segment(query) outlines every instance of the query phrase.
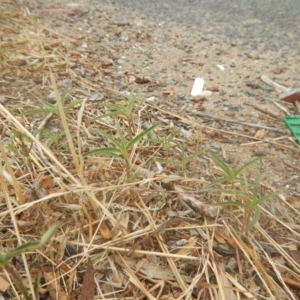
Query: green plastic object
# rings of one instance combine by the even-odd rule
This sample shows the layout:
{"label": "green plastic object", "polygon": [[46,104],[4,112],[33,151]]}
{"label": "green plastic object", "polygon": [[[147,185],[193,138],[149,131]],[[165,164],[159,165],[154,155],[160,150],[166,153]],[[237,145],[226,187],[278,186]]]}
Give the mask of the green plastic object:
{"label": "green plastic object", "polygon": [[298,143],[299,145],[300,143],[300,115],[296,115],[298,116],[287,116],[283,117],[283,120],[294,136],[295,136]]}

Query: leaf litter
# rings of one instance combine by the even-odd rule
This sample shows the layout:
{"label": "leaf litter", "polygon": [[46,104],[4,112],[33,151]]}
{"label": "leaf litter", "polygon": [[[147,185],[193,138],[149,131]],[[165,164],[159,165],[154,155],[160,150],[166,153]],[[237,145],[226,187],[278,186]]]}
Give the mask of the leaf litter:
{"label": "leaf litter", "polygon": [[[19,239],[25,242],[39,238],[44,231],[58,220],[62,224],[52,241],[37,252],[15,260],[14,265],[30,287],[34,277],[41,271],[40,295],[42,299],[156,299],[297,299],[299,295],[299,181],[290,179],[295,177],[300,150],[290,136],[283,134],[284,127],[258,113],[259,120],[264,121],[265,127],[252,129],[246,121],[254,119],[251,114],[233,126],[224,119],[236,104],[234,100],[222,110],[213,105],[215,98],[188,101],[183,105],[181,78],[162,78],[144,68],[136,70],[145,63],[144,58],[134,66],[129,63],[138,55],[154,60],[155,44],[161,47],[159,38],[162,29],[143,26],[138,22],[115,20],[114,8],[109,5],[93,10],[90,3],[77,3],[72,7],[58,3],[33,5],[29,2],[18,12],[9,0],[1,4],[0,47],[2,93],[0,106],[2,143],[5,150],[1,160],[3,176],[7,183],[0,195],[1,215],[1,252],[6,253],[14,249]],[[280,194],[259,205],[260,215],[249,231],[239,232],[245,227],[246,196],[253,196],[255,188],[253,184],[257,172],[261,173],[258,191],[261,198],[274,191]],[[108,155],[88,156],[83,159],[83,154],[98,148],[110,150],[112,140],[118,145],[119,138],[131,144],[126,153],[126,162],[130,176],[126,174],[123,155]],[[266,158],[243,169],[234,182],[224,181],[221,176],[226,167],[215,155],[219,156],[234,169],[262,155]],[[140,91],[128,118],[119,113],[110,114],[112,105],[127,106],[128,92]],[[1,291],[5,296],[21,293],[3,269],[1,276],[3,283]],[[198,106],[206,110],[207,118],[192,113]],[[170,42],[164,33],[166,45],[157,61],[159,65]],[[149,129],[149,133],[132,143],[131,138]],[[178,57],[183,69],[188,63],[187,57]],[[96,29],[91,20],[101,20],[101,28]],[[270,132],[270,127],[278,127],[278,133]],[[218,87],[212,89],[220,94],[221,79]],[[12,223],[11,213],[16,217],[16,223]],[[217,206],[217,202],[234,206]],[[154,144],[152,137],[163,142]],[[34,114],[23,114],[35,110]],[[176,50],[174,56],[182,53]],[[24,264],[30,272],[25,271]]]}

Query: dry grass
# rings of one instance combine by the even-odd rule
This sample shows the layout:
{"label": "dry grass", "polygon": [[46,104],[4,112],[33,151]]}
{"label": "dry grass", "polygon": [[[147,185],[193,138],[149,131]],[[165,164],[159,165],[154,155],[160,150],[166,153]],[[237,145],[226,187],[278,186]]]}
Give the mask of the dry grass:
{"label": "dry grass", "polygon": [[[299,211],[292,204],[275,197],[263,206],[259,223],[246,234],[239,233],[244,208],[219,210],[210,203],[224,200],[217,190],[199,194],[199,188],[219,176],[219,171],[208,154],[202,155],[202,160],[192,159],[185,167],[179,163],[184,142],[186,154],[192,155],[201,145],[201,126],[181,117],[181,122],[192,125],[194,135],[187,144],[183,137],[176,137],[168,152],[145,138],[130,151],[131,169],[134,177],[128,182],[122,161],[104,156],[82,159],[82,153],[97,147],[108,147],[109,143],[95,132],[99,128],[115,136],[115,121],[120,122],[124,135],[128,135],[128,125],[121,116],[117,116],[92,122],[92,118],[105,112],[105,106],[89,101],[91,91],[101,91],[109,101],[112,91],[110,86],[78,76],[70,66],[79,62],[78,42],[54,32],[23,12],[2,11],[0,19],[0,40],[1,78],[12,79],[2,91],[3,102],[0,106],[1,149],[1,189],[0,200],[1,252],[6,253],[20,244],[40,237],[49,226],[58,221],[62,225],[51,242],[36,253],[29,253],[11,262],[32,292],[32,279],[41,271],[40,299],[87,299],[87,289],[94,290],[94,299],[299,299],[300,268],[299,263]],[[157,123],[155,110],[140,98],[133,111],[136,133],[140,132],[145,122],[152,124]],[[43,99],[53,90],[59,114],[37,114],[25,116],[20,113],[40,106],[39,100]],[[64,87],[64,79],[72,79],[73,84],[66,98],[67,104],[80,98],[81,104],[66,112],[61,104],[60,94]],[[23,299],[18,288],[4,268],[0,280],[9,284],[1,291],[7,295],[15,293],[15,299]],[[60,127],[65,134],[55,142],[49,144],[49,135],[45,135],[45,128],[55,135]],[[155,131],[156,138],[162,139],[170,133],[161,125]],[[88,264],[90,258],[95,274],[84,281],[84,274]],[[15,103],[12,90],[26,95]],[[84,65],[85,69],[95,70],[91,62]],[[273,188],[262,184],[262,193]],[[173,163],[158,163],[167,158]],[[156,110],[160,114],[168,113]]]}

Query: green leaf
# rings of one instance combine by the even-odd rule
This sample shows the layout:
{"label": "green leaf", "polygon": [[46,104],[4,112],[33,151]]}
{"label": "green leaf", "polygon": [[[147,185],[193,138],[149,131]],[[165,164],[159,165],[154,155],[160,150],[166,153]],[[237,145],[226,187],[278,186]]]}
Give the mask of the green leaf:
{"label": "green leaf", "polygon": [[228,166],[224,161],[214,154],[212,153],[210,153],[210,154],[214,161],[217,166],[222,169],[223,172],[229,177],[231,177],[232,173],[231,169]]}
{"label": "green leaf", "polygon": [[57,230],[60,226],[61,224],[58,222],[50,226],[50,227],[43,235],[40,240],[40,245],[45,245],[53,236]]}
{"label": "green leaf", "polygon": [[234,206],[243,207],[244,205],[243,203],[234,201],[225,201],[227,202],[213,203],[213,206]]}
{"label": "green leaf", "polygon": [[260,208],[257,206],[254,211],[253,217],[250,223],[246,226],[245,231],[247,231],[253,227],[254,227],[257,222],[259,221],[260,215]]}
{"label": "green leaf", "polygon": [[83,154],[82,156],[85,157],[97,154],[103,154],[115,157],[120,157],[120,153],[119,149],[115,148],[97,148],[99,149],[94,149]]}
{"label": "green leaf", "polygon": [[131,149],[132,146],[138,142],[146,135],[156,127],[159,125],[157,124],[154,125],[147,129],[143,131],[136,136],[127,144],[127,148],[128,150]]}
{"label": "green leaf", "polygon": [[235,176],[236,176],[240,173],[246,168],[255,162],[260,160],[264,158],[265,157],[258,157],[246,163],[235,172]]}
{"label": "green leaf", "polygon": [[66,97],[71,88],[72,81],[70,81],[66,86],[62,93],[60,97],[60,99],[62,103],[63,104],[64,104]]}
{"label": "green leaf", "polygon": [[57,114],[57,108],[55,111],[52,109],[32,109],[34,110],[29,110],[25,112],[22,113],[22,115],[30,115],[42,113],[53,113]]}
{"label": "green leaf", "polygon": [[5,256],[0,253],[0,266],[3,267],[7,261],[6,262]]}
{"label": "green leaf", "polygon": [[253,186],[253,198],[256,199],[258,198],[260,183],[260,175],[258,172],[257,174],[254,181]]}
{"label": "green leaf", "polygon": [[120,112],[118,111],[114,112],[109,112],[99,116],[92,118],[91,121],[93,121],[107,117],[111,116],[115,116],[120,115]]}
{"label": "green leaf", "polygon": [[117,121],[116,123],[116,127],[119,137],[121,141],[121,143],[119,143],[123,146],[122,149],[124,151],[126,151],[127,140],[125,138],[119,123]]}
{"label": "green leaf", "polygon": [[258,205],[262,204],[263,203],[268,199],[274,196],[276,196],[279,194],[275,192],[274,193],[270,193],[256,200],[252,201],[251,202],[250,204],[252,209]]}
{"label": "green leaf", "polygon": [[36,299],[37,300],[41,299],[40,298],[39,295],[40,281],[41,275],[39,272],[38,274],[35,278],[34,283],[34,292]]}
{"label": "green leaf", "polygon": [[75,101],[74,101],[67,105],[64,109],[66,112],[70,111],[71,109],[82,102],[82,100],[77,100]]}
{"label": "green leaf", "polygon": [[205,191],[210,188],[214,186],[222,183],[226,181],[227,181],[227,177],[224,177],[220,178],[206,185],[199,190],[198,191],[198,192],[202,192]]}
{"label": "green leaf", "polygon": [[13,250],[12,250],[5,255],[4,258],[6,262],[10,260],[12,258],[16,256],[29,251],[33,251],[37,249],[39,247],[40,243],[39,241],[30,241],[18,247]]}
{"label": "green leaf", "polygon": [[98,130],[98,133],[103,136],[113,144],[116,148],[121,149],[122,147],[121,143],[120,143],[110,135],[105,132],[101,130]]}

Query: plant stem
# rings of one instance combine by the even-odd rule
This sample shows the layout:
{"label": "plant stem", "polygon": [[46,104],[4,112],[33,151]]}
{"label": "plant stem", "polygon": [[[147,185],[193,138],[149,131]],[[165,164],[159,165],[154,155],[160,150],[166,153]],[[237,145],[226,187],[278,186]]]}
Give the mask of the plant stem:
{"label": "plant stem", "polygon": [[[4,267],[7,271],[12,276],[13,280],[16,285],[20,290],[23,296],[24,296],[26,300],[32,300],[32,299],[29,294],[21,279],[19,275],[13,268],[8,265]],[[33,294],[33,299],[35,299],[34,295]]]}

